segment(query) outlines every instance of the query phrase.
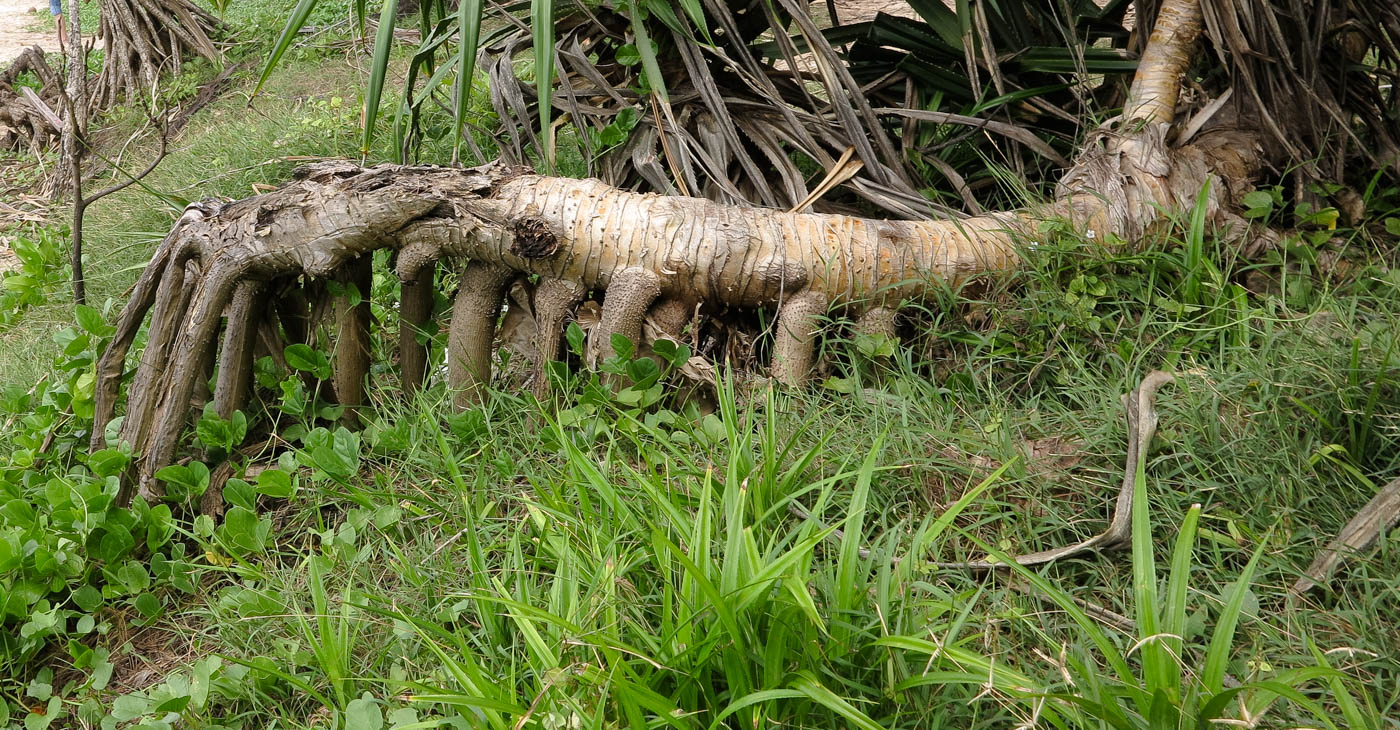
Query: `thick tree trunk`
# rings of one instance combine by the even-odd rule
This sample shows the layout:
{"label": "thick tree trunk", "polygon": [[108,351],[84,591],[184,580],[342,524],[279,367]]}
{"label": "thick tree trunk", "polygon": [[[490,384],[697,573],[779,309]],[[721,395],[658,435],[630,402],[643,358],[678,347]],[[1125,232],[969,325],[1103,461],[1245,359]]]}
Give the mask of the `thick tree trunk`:
{"label": "thick tree trunk", "polygon": [[[156,305],[150,345],[167,356],[147,357],[138,369],[121,435],[138,450],[137,476],[144,497],[160,494],[153,474],[171,459],[187,414],[204,353],[214,346],[223,310],[242,281],[273,281],[272,292],[301,277],[338,277],[379,247],[399,250],[399,276],[405,283],[405,327],[417,327],[422,316],[420,273],[441,257],[465,261],[449,336],[449,378],[461,405],[471,405],[489,376],[494,331],[504,293],[514,278],[539,276],[535,306],[541,359],[556,354],[563,317],[587,290],[604,292],[603,316],[588,352],[604,353],[613,333],[637,339],[648,311],[690,311],[695,305],[778,310],[773,373],[786,382],[799,382],[811,367],[815,319],[832,307],[845,307],[872,328],[885,329],[894,309],[973,275],[1017,265],[1021,246],[1032,246],[1044,219],[1065,219],[1094,234],[1137,239],[1167,211],[1189,210],[1205,187],[1209,214],[1222,225],[1259,160],[1255,141],[1234,129],[1197,133],[1190,144],[1172,147],[1166,141],[1181,75],[1189,63],[1202,18],[1196,0],[1169,0],[1164,5],[1121,122],[1092,143],[1060,185],[1056,201],[1043,208],[940,221],[891,221],[727,206],[701,199],[631,193],[592,181],[542,177],[495,164],[468,170],[324,163],[300,169],[294,182],[274,192],[221,206],[192,206],[170,234],[137,285],[99,366],[94,449],[102,446],[103,425],[113,414],[127,351],[149,307]],[[358,362],[337,372],[336,387],[358,387],[366,371]],[[186,261],[197,261],[203,273],[191,290],[182,273]],[[421,365],[413,352],[404,381],[416,388]],[[231,329],[256,326],[241,313],[228,321]],[[358,348],[359,327],[348,335]]]}

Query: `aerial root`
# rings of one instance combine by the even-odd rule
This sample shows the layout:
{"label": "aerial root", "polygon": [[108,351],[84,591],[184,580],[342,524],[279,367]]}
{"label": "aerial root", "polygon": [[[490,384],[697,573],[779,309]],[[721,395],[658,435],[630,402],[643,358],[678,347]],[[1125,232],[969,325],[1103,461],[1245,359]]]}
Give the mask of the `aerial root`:
{"label": "aerial root", "polygon": [[159,392],[149,439],[129,439],[135,444],[148,443],[148,449],[136,459],[139,470],[138,494],[149,501],[155,501],[164,495],[163,488],[154,477],[154,472],[171,461],[181,430],[187,421],[190,404],[196,383],[204,373],[211,348],[216,346],[215,336],[224,310],[244,272],[235,260],[216,260],[207,269],[190,297],[187,317],[174,343],[164,373],[159,379]]}
{"label": "aerial root", "polygon": [[771,369],[773,378],[784,385],[798,385],[810,374],[815,357],[815,337],[820,328],[820,318],[828,312],[829,304],[825,297],[817,292],[808,290],[794,294],[781,305],[778,313]]}
{"label": "aerial root", "polygon": [[96,365],[95,403],[94,424],[98,425],[90,436],[90,450],[97,451],[106,446],[103,426],[112,418],[128,353],[145,319],[146,314],[156,303],[167,270],[171,268],[172,241],[168,237],[158,248],[132,290],[131,295],[116,324],[112,338]]}
{"label": "aerial root", "polygon": [[259,307],[259,312],[254,316],[255,326],[255,359],[265,356],[270,357],[276,366],[285,372],[290,370],[285,358],[285,341],[279,326],[277,299],[267,295],[267,290],[274,287],[266,287]]}
{"label": "aerial root", "polygon": [[257,313],[260,307],[258,299],[264,287],[263,282],[255,280],[245,280],[237,284],[228,312],[224,340],[219,356],[219,363],[213,401],[216,412],[221,419],[230,419],[234,411],[245,408],[251,386],[255,336],[259,329]]}
{"label": "aerial root", "polygon": [[506,288],[515,273],[503,267],[480,262],[469,262],[463,267],[449,327],[448,385],[456,390],[455,405],[464,409],[480,403],[491,374],[491,358],[496,325]]}
{"label": "aerial root", "polygon": [[312,318],[312,305],[303,287],[292,287],[278,298],[274,304],[278,320],[289,344],[305,344],[309,342]]}
{"label": "aerial root", "polygon": [[877,338],[893,339],[897,337],[896,326],[895,328],[897,313],[893,308],[882,306],[875,306],[865,311],[855,322],[855,330],[856,334]]}
{"label": "aerial root", "polygon": [[411,396],[421,388],[427,373],[427,347],[418,340],[431,315],[434,301],[435,262],[430,261],[411,273],[408,279],[401,281],[399,346],[399,358],[401,374],[401,386],[405,396]]}
{"label": "aerial root", "polygon": [[345,288],[335,298],[336,335],[332,359],[333,381],[337,400],[344,408],[342,419],[347,425],[358,425],[358,408],[365,405],[365,381],[370,365],[370,292],[372,284],[373,253],[366,253],[343,265],[334,277]]}
{"label": "aerial root", "polygon": [[[117,442],[125,442],[140,451],[150,442],[149,433],[163,387],[165,373],[180,323],[184,321],[192,293],[185,283],[188,272],[197,268],[194,248],[177,242],[173,233],[158,255],[162,259],[163,269],[158,269],[158,287],[154,294],[154,305],[145,349],[129,390],[127,409]],[[140,317],[129,322],[124,316],[113,341],[122,343],[119,353],[115,347],[106,352],[98,370],[104,385],[99,389],[95,407],[94,429],[93,440],[95,446],[105,446],[105,424],[110,420],[125,358],[125,352],[140,325]],[[127,504],[142,478],[143,463],[138,459],[133,477],[124,481],[117,498],[119,504]],[[138,288],[147,282],[144,277]]]}
{"label": "aerial root", "polygon": [[647,320],[654,325],[660,334],[679,343],[686,327],[694,316],[696,307],[695,303],[681,298],[673,297],[660,300],[653,305],[647,313]]}
{"label": "aerial root", "polygon": [[549,278],[539,281],[534,293],[534,310],[536,326],[536,354],[534,392],[537,399],[544,400],[550,393],[549,364],[559,359],[562,337],[566,322],[587,291],[582,285],[569,280]]}
{"label": "aerial root", "polygon": [[600,321],[590,336],[587,349],[587,362],[590,367],[595,367],[612,353],[612,335],[620,335],[635,343],[640,343],[643,324],[647,311],[660,294],[660,281],[658,275],[650,271],[637,268],[631,268],[618,273],[609,283],[605,292]]}

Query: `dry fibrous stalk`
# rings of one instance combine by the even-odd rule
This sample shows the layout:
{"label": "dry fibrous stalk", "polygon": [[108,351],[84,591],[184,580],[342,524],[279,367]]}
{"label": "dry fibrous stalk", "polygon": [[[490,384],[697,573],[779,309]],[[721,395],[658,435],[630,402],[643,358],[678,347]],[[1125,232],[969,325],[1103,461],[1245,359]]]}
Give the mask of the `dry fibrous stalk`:
{"label": "dry fibrous stalk", "polygon": [[134,93],[154,87],[162,73],[179,73],[186,58],[193,55],[202,57],[217,65],[222,61],[213,39],[222,34],[224,26],[214,15],[188,0],[101,0],[99,36],[103,43],[103,67],[92,90],[91,103],[95,109],[104,109]]}
{"label": "dry fibrous stalk", "polygon": [[[222,414],[245,406],[251,346],[305,341],[307,303],[301,285],[328,279],[354,283],[364,293],[373,252],[391,248],[403,288],[401,354],[405,391],[421,387],[427,367],[415,335],[430,311],[434,267],[450,262],[459,270],[448,340],[448,379],[460,406],[473,404],[490,378],[495,335],[504,297],[515,282],[534,279],[537,371],[558,354],[564,320],[589,291],[603,293],[602,317],[592,332],[586,359],[596,359],[616,334],[638,342],[647,319],[682,327],[688,313],[704,307],[777,310],[771,372],[783,383],[799,383],[812,367],[817,317],[841,307],[870,330],[889,332],[896,308],[975,275],[1017,266],[1021,244],[1033,241],[1043,220],[1065,220],[1082,229],[1136,240],[1167,211],[1188,209],[1209,184],[1209,212],[1222,224],[1259,160],[1252,137],[1222,126],[1197,134],[1186,147],[1166,144],[1177,87],[1201,23],[1197,4],[1180,0],[1163,10],[1134,88],[1136,103],[1119,127],[1101,134],[1066,177],[1054,202],[1041,208],[938,221],[895,221],[725,205],[704,199],[633,193],[600,182],[540,176],[499,163],[468,169],[327,162],[300,168],[291,182],[276,191],[235,202],[192,204],[165,239],[136,285],[98,370],[93,448],[105,446],[104,425],[113,417],[128,352],[148,312],[152,318],[144,354],[132,380],[119,436],[138,452],[132,486],[150,500],[162,494],[154,473],[171,461],[198,389],[217,357],[220,373],[212,399]],[[333,382],[341,404],[363,404],[369,320],[347,300],[334,307],[338,332]],[[250,302],[271,296],[271,309]]]}

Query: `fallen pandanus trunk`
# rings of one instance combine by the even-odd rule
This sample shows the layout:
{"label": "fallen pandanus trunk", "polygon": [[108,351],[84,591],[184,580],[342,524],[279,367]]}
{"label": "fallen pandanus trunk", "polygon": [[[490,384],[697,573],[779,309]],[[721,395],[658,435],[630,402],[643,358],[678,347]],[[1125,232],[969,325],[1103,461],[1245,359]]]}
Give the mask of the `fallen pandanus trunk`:
{"label": "fallen pandanus trunk", "polygon": [[[637,342],[647,318],[675,335],[697,306],[774,307],[778,312],[771,371],[782,383],[800,382],[812,365],[816,320],[835,306],[852,311],[859,327],[891,334],[896,306],[973,275],[1015,265],[1019,243],[1033,237],[1041,220],[1063,219],[1082,229],[1134,239],[1165,212],[1190,207],[1209,183],[1211,213],[1226,216],[1235,193],[1257,164],[1254,141],[1224,128],[1197,135],[1192,146],[1166,145],[1179,82],[1202,21],[1196,1],[1178,0],[1164,4],[1118,130],[1102,133],[1062,182],[1055,202],[1040,209],[936,221],[891,221],[720,205],[709,200],[631,193],[593,181],[538,176],[495,164],[471,169],[322,163],[298,169],[294,181],[275,191],[228,204],[193,204],[164,240],[132,292],[111,344],[99,362],[93,449],[104,447],[103,425],[113,416],[127,353],[148,311],[152,319],[145,351],[133,377],[119,438],[136,449],[135,484],[148,500],[162,494],[154,473],[171,461],[199,382],[219,363],[212,403],[225,419],[246,403],[256,346],[278,355],[284,343],[304,341],[312,319],[296,282],[334,278],[368,294],[373,251],[394,248],[402,287],[400,357],[404,390],[422,385],[428,360],[415,335],[430,316],[435,266],[444,259],[461,263],[448,340],[448,380],[461,407],[473,403],[489,379],[494,335],[505,293],[515,280],[536,276],[537,390],[549,387],[542,369],[559,354],[563,325],[588,292],[603,292],[602,316],[588,344],[592,359],[618,334]],[[332,384],[340,404],[361,405],[369,363],[369,310],[339,298]]]}

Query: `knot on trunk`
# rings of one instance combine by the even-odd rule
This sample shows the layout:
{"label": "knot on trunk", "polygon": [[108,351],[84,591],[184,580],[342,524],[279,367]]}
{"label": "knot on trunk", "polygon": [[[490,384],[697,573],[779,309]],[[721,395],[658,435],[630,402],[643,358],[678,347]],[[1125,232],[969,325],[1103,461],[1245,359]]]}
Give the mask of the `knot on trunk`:
{"label": "knot on trunk", "polygon": [[528,259],[537,259],[549,257],[556,253],[560,245],[558,238],[543,219],[535,217],[523,217],[511,222],[510,229],[513,239],[509,249],[510,253]]}

